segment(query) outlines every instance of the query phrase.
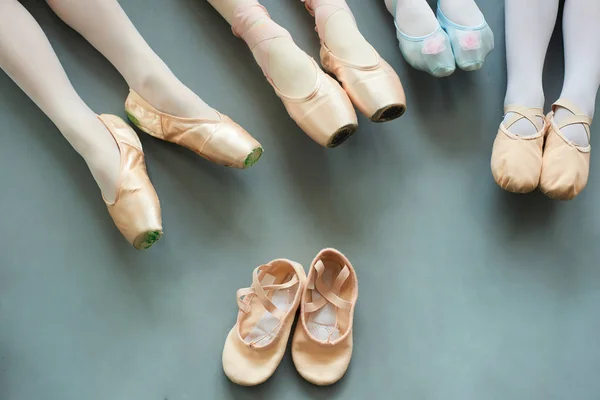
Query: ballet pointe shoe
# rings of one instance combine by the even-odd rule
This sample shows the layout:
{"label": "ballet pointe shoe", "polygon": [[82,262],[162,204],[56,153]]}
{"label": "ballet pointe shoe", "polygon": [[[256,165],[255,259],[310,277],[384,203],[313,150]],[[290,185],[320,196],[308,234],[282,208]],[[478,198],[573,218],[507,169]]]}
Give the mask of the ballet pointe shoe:
{"label": "ballet pointe shoe", "polygon": [[241,169],[247,168],[255,164],[260,158],[263,152],[261,145],[246,131],[227,116],[218,112],[219,120],[211,120],[196,118],[186,118],[178,117],[159,111],[140,96],[140,95],[131,89],[125,103],[125,109],[129,119],[136,127],[154,137],[185,147],[206,159],[220,165]]}
{"label": "ballet pointe shoe", "polygon": [[236,323],[227,336],[222,355],[222,363],[225,374],[232,382],[244,386],[254,386],[264,382],[273,375],[284,354],[306,280],[305,272],[300,264],[286,259],[279,259],[254,269],[252,287],[238,290],[237,299],[239,309]]}
{"label": "ballet pointe shoe", "polygon": [[[504,111],[505,115],[511,113],[517,114],[505,124],[501,122],[493,147],[491,161],[491,170],[497,184],[505,190],[515,193],[527,193],[536,189],[539,183],[542,166],[542,152],[545,134],[547,127],[542,109],[528,108],[516,105],[507,105]],[[529,120],[539,130],[534,135],[524,136],[511,133],[509,129],[512,125],[522,118]],[[541,127],[538,120],[540,117],[543,122]]]}
{"label": "ballet pointe shoe", "polygon": [[[580,112],[576,106],[564,99],[560,99],[552,105],[552,110],[547,117],[549,128],[544,150],[540,186],[541,191],[551,198],[561,200],[570,200],[577,196],[586,186],[588,181],[590,160],[591,146],[580,146],[566,138],[561,132],[564,127],[575,124],[582,124],[587,134],[589,142],[592,119]],[[557,107],[562,107],[575,114],[557,124],[554,118],[554,112]]]}
{"label": "ballet pointe shoe", "polygon": [[148,177],[141,144],[136,134],[128,124],[117,116],[103,114],[98,117],[112,135],[120,151],[120,167],[119,184],[114,202],[109,202],[103,198],[116,226],[127,240],[137,249],[146,249],[162,237],[163,232],[162,227],[160,203],[154,188]]}
{"label": "ballet pointe shoe", "polygon": [[403,115],[406,109],[406,100],[404,91],[398,75],[386,61],[381,58],[374,48],[372,49],[378,60],[373,64],[356,65],[336,56],[327,46],[324,39],[325,26],[329,18],[339,11],[344,11],[354,17],[346,2],[342,0],[302,0],[307,10],[316,20],[316,29],[321,41],[320,57],[322,66],[324,70],[335,76],[341,84],[355,106],[367,117],[374,122],[386,122],[397,118]]}
{"label": "ballet pointe shoe", "polygon": [[354,269],[346,257],[335,249],[324,249],[315,258],[310,268],[305,289],[300,304],[300,315],[292,341],[292,359],[297,370],[302,377],[315,385],[324,386],[333,384],[343,377],[350,363],[353,349],[353,316],[358,294],[358,283]]}
{"label": "ballet pointe shoe", "polygon": [[314,88],[309,95],[299,98],[289,96],[281,92],[274,83],[269,74],[269,40],[281,37],[291,38],[290,33],[272,21],[266,9],[254,0],[248,3],[242,4],[235,9],[232,24],[232,30],[235,36],[242,38],[253,52],[267,80],[283,103],[289,115],[306,134],[319,144],[329,148],[338,146],[351,136],[356,130],[358,126],[357,117],[351,102],[346,93],[337,82],[323,72],[313,60],[317,77]]}

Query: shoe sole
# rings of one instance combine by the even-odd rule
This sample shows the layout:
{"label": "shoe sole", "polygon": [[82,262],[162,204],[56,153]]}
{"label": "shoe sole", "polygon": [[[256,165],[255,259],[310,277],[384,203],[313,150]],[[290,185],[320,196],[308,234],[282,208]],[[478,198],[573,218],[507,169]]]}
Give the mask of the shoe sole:
{"label": "shoe sole", "polygon": [[137,236],[134,241],[133,245],[136,249],[140,250],[144,250],[149,248],[161,238],[164,233],[160,230],[152,230],[143,233]]}
{"label": "shoe sole", "polygon": [[340,145],[344,142],[356,132],[358,125],[356,124],[347,124],[336,131],[331,137],[329,141],[326,146],[328,148],[334,148]]}
{"label": "shoe sole", "polygon": [[396,119],[400,117],[404,114],[406,110],[406,106],[402,104],[391,104],[393,105],[388,105],[376,111],[370,119],[373,122],[379,123],[386,122]]}

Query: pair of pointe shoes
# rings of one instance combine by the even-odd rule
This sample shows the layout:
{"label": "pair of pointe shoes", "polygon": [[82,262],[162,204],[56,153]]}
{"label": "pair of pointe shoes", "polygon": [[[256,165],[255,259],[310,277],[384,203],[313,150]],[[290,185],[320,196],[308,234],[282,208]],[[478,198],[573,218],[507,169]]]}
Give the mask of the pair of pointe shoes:
{"label": "pair of pointe shoes", "polygon": [[[219,120],[210,120],[175,117],[159,111],[131,89],[124,106],[128,117],[139,129],[153,136],[185,147],[215,163],[236,168],[248,168],[258,160],[262,153],[262,146],[242,128],[225,115],[218,113]],[[119,117],[112,115],[102,115],[98,118],[103,122],[117,143],[121,155],[120,170],[116,199],[112,202],[105,202],[116,226],[127,240],[137,249],[147,249],[163,235],[160,204],[155,190],[148,177],[141,142],[132,128]]]}
{"label": "pair of pointe shoes", "polygon": [[[405,112],[406,104],[405,95],[399,77],[391,67],[373,50],[377,56],[377,62],[370,65],[356,65],[336,56],[327,46],[321,34],[324,29],[327,19],[322,23],[317,17],[317,31],[321,37],[320,59],[323,70],[336,77],[342,87],[315,64],[317,75],[315,86],[311,93],[303,98],[294,98],[286,95],[277,88],[270,77],[267,66],[269,58],[268,48],[262,57],[261,68],[291,117],[306,134],[322,146],[331,148],[340,145],[356,131],[358,122],[353,103],[366,116],[374,122],[385,122],[399,117]],[[269,40],[280,37],[291,38],[289,32],[274,23],[265,8],[255,1],[238,5],[234,13],[232,24],[233,33],[244,40],[252,50]],[[302,0],[313,17],[318,8],[328,6],[330,15],[341,10],[353,15],[344,0]]]}
{"label": "pair of pointe shoes", "polygon": [[291,352],[294,364],[301,376],[313,384],[321,386],[333,384],[342,378],[350,363],[353,345],[353,316],[358,294],[357,278],[354,269],[346,257],[335,249],[324,249],[314,258],[307,277],[301,264],[285,259],[278,259],[254,269],[252,287],[238,290],[237,299],[239,310],[236,323],[227,336],[222,355],[223,370],[232,382],[245,386],[253,386],[263,383],[272,376],[283,357],[298,309],[300,314],[292,340]]}
{"label": "pair of pointe shoes", "polygon": [[[511,104],[505,108],[505,114],[510,112],[516,114],[505,126],[502,122],[494,143],[491,161],[491,167],[494,178],[500,187],[508,191],[518,193],[528,193],[538,188],[550,198],[564,200],[570,200],[577,196],[587,185],[589,170],[591,146],[580,146],[567,139],[561,132],[564,127],[575,124],[583,124],[589,140],[592,119],[581,112],[567,100],[561,99],[553,104],[551,112],[545,117],[542,109],[528,108]],[[529,136],[521,136],[509,132],[509,128],[523,117],[531,122],[538,130],[536,134]],[[565,119],[558,125],[554,119],[554,112],[557,107],[563,107],[574,115]]]}

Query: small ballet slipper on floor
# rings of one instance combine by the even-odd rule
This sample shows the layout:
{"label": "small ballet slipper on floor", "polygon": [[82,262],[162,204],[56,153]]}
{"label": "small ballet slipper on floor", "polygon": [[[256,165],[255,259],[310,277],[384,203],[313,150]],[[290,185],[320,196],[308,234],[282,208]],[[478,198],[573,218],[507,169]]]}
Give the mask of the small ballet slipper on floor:
{"label": "small ballet slipper on floor", "polygon": [[333,249],[324,249],[316,257],[311,265],[301,302],[300,315],[292,341],[292,356],[295,367],[302,377],[313,384],[321,386],[330,385],[340,380],[345,374],[350,364],[353,347],[353,331],[354,311],[358,295],[358,284],[355,271],[348,259],[338,251]]}
{"label": "small ballet slipper on floor", "polygon": [[[501,122],[493,147],[491,161],[491,170],[497,184],[505,190],[515,193],[527,193],[535,190],[538,186],[542,169],[542,160],[544,137],[547,130],[547,126],[542,109],[528,108],[516,105],[507,105],[504,111],[505,115],[511,113],[517,114],[505,124]],[[538,130],[534,135],[524,136],[511,133],[509,129],[512,125],[522,118],[529,120]],[[540,127],[539,118],[543,121]]]}
{"label": "small ballet slipper on floor", "polygon": [[[575,124],[583,124],[589,140],[591,134],[590,129],[592,119],[580,112],[576,106],[564,99],[560,99],[553,104],[553,111],[548,114],[547,119],[549,127],[549,131],[546,141],[543,157],[543,162],[540,183],[540,190],[551,198],[561,200],[570,200],[576,197],[586,186],[588,181],[590,161],[591,146],[580,146],[567,139],[561,132],[564,127]],[[562,107],[575,114],[557,124],[554,118],[554,112],[557,107]]]}
{"label": "small ballet slipper on floor", "polygon": [[302,266],[295,262],[284,259],[278,259],[254,269],[252,287],[238,290],[237,299],[239,309],[236,323],[227,336],[222,355],[222,361],[224,372],[231,381],[242,386],[254,386],[262,383],[272,376],[284,355],[294,320],[306,282],[306,276]]}

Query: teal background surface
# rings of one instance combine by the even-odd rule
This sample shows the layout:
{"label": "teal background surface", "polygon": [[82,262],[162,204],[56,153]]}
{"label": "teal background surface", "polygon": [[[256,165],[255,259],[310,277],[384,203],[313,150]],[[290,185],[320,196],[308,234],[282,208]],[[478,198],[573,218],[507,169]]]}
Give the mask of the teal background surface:
{"label": "teal background surface", "polygon": [[[496,48],[481,71],[437,79],[409,68],[398,51],[392,19],[381,0],[348,0],[363,33],[402,78],[409,103],[406,115],[390,124],[373,124],[361,116],[359,132],[342,147],[330,150],[319,147],[297,128],[259,70],[244,42],[234,37],[225,21],[203,0],[122,0],[122,5],[142,34],[179,77],[209,103],[238,122],[262,142],[266,152],[258,164],[245,172],[212,165],[190,152],[140,133],[150,174],[162,202],[165,236],[150,251],[136,252],[116,231],[86,166],[51,123],[5,74],[0,73],[0,400],[218,400],[222,399],[587,400],[600,399],[600,312],[600,245],[600,164],[593,155],[590,185],[574,202],[554,202],[537,193],[523,197],[505,193],[494,184],[489,168],[490,150],[501,118],[506,77],[502,0],[478,1],[496,36]],[[253,389],[234,386],[221,371],[221,349],[236,316],[235,290],[250,285],[252,268],[273,258],[288,257],[307,265],[320,248],[334,246],[349,256],[359,275],[360,291],[355,323],[355,351],[350,370],[341,382],[329,388],[313,387],[296,373],[289,353],[268,383]],[[56,17],[43,1],[25,0],[25,4],[45,30],[78,92],[96,112],[122,115],[127,86],[115,69],[95,49]],[[317,58],[319,45],[312,18],[299,0],[263,0],[273,18],[289,30],[300,47]],[[548,56],[545,79],[547,103],[557,98],[563,77],[561,35],[554,36]]]}

